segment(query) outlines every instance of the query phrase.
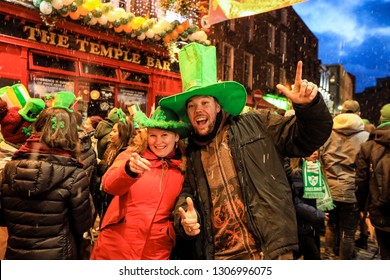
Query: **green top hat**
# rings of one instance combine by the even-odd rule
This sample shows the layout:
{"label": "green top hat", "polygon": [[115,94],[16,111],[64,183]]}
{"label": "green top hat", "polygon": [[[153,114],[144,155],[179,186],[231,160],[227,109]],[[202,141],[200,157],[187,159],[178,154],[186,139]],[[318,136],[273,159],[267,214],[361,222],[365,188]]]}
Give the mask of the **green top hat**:
{"label": "green top hat", "polygon": [[136,112],[134,116],[134,120],[140,127],[147,128],[156,128],[164,130],[172,131],[179,134],[180,138],[187,138],[190,132],[190,128],[188,124],[183,122],[179,122],[179,117],[171,110],[167,108],[157,107],[155,111],[152,115],[151,118],[147,118],[145,114],[141,111]]}
{"label": "green top hat", "polygon": [[71,113],[74,111],[70,108],[73,106],[75,99],[76,101],[76,95],[75,97],[74,93],[66,91],[60,91],[62,92],[57,92],[55,95],[53,105],[52,103],[52,108],[59,108],[64,109]]}
{"label": "green top hat", "polygon": [[39,98],[30,98],[27,102],[23,107],[23,108],[18,111],[19,115],[23,117],[26,121],[31,122],[35,122],[39,115],[41,111],[45,108],[45,104],[43,100]]}
{"label": "green top hat", "polygon": [[169,108],[177,113],[182,121],[189,122],[186,110],[186,103],[188,99],[194,96],[205,95],[216,98],[224,110],[231,115],[236,115],[240,114],[246,103],[247,94],[243,85],[233,81],[217,82],[217,69],[216,50],[214,46],[206,46],[196,43],[190,43],[183,48],[179,53],[179,63],[183,89],[182,93],[163,98],[159,102],[160,106]]}

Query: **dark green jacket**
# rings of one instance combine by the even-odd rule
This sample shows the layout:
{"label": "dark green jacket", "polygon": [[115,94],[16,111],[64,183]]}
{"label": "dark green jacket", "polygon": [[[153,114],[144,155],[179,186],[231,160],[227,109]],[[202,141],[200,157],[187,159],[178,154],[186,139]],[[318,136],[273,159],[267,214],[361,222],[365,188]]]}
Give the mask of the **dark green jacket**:
{"label": "dark green jacket", "polygon": [[[331,133],[333,121],[331,116],[321,97],[317,97],[312,103],[305,108],[295,105],[296,116],[286,117],[273,114],[267,110],[251,111],[245,114],[234,117],[230,116],[227,121],[230,122],[229,137],[229,144],[239,180],[241,184],[249,228],[265,259],[272,259],[280,255],[298,248],[298,242],[295,210],[292,197],[291,189],[284,170],[283,163],[285,157],[302,157],[309,156],[325,142]],[[186,209],[185,197],[191,197],[199,214],[201,227],[201,233],[192,240],[194,246],[193,251],[195,259],[214,259],[214,250],[212,224],[211,218],[212,212],[212,205],[207,180],[201,162],[200,149],[190,138],[187,153],[187,172],[182,192],[177,202],[175,210],[175,228],[182,236],[186,237],[180,222],[180,216],[176,208],[181,206]]]}

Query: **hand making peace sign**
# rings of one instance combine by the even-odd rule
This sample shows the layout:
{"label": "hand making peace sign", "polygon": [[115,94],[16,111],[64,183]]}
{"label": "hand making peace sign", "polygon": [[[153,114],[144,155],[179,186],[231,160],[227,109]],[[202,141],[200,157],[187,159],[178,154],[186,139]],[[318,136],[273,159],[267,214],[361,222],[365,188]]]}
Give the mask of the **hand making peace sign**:
{"label": "hand making peace sign", "polygon": [[302,80],[302,65],[303,65],[302,61],[298,61],[295,80],[295,82],[292,90],[287,89],[286,87],[280,84],[276,86],[280,91],[284,93],[287,98],[291,99],[292,102],[296,104],[309,104],[316,97],[318,90],[318,86],[313,83],[306,80]]}
{"label": "hand making peace sign", "polygon": [[193,200],[189,197],[187,197],[186,200],[188,207],[186,212],[182,207],[179,207],[179,211],[181,216],[181,223],[187,235],[192,236],[194,236],[200,233],[200,225],[198,222],[198,218],[197,213],[194,207]]}

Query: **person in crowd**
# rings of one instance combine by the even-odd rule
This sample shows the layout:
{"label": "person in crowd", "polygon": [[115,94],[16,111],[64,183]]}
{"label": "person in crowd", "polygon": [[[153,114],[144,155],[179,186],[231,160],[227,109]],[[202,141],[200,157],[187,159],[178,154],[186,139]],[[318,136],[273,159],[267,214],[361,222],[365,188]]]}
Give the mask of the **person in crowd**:
{"label": "person in crowd", "polygon": [[[118,155],[122,152],[125,151],[130,141],[134,135],[134,130],[132,122],[128,122],[126,118],[121,118],[119,122],[115,123],[112,130],[109,135],[110,135],[110,142],[104,154],[103,159],[99,162],[98,167],[98,171],[97,176],[102,177],[108,169],[113,163]],[[98,214],[101,222],[111,201],[114,196],[110,194],[101,189]]]}
{"label": "person in crowd", "polygon": [[[359,238],[355,240],[355,246],[363,249],[367,249],[368,247],[368,240],[370,236],[369,227],[368,212],[366,208],[369,206],[367,204],[366,206],[359,214],[358,228],[359,230]],[[364,124],[364,129],[368,132],[370,133],[374,131],[376,127],[367,119],[362,119]],[[374,236],[372,231],[371,236],[374,240]]]}
{"label": "person in crowd", "polygon": [[284,117],[266,110],[252,110],[245,114],[240,114],[246,103],[247,94],[245,88],[235,81],[217,82],[216,59],[215,47],[192,43],[183,47],[179,54],[179,62],[184,92],[161,99],[159,105],[174,111],[179,115],[180,119],[192,125],[194,133],[188,138],[186,179],[176,205],[174,213],[175,230],[184,238],[194,239],[194,259],[293,259],[292,251],[298,249],[297,223],[291,189],[283,165],[285,157],[303,157],[308,156],[325,142],[331,132],[332,118],[315,84],[302,79],[302,62],[298,62],[294,87],[291,91],[281,85],[276,86],[294,103],[296,116]]}
{"label": "person in crowd", "polygon": [[99,116],[90,116],[89,118],[88,116],[83,127],[88,134],[89,134],[92,144],[92,146],[97,156],[98,151],[97,150],[97,144],[98,140],[96,139],[94,135],[97,127],[100,122],[100,121],[104,120]]}
{"label": "person in crowd", "polygon": [[99,122],[103,120],[100,116],[91,116],[87,118],[84,125],[84,129],[89,132],[90,131],[95,131]]}
{"label": "person in crowd", "polygon": [[[75,110],[70,109],[70,111],[73,111],[77,124],[78,135],[80,144],[80,149],[79,158],[80,162],[84,165],[84,169],[88,176],[89,180],[90,191],[94,202],[94,206],[95,210],[93,220],[97,219],[97,214],[98,203],[95,199],[98,195],[95,190],[99,190],[100,182],[100,178],[97,171],[98,166],[97,163],[97,155],[92,144],[92,140],[91,137],[93,137],[82,125],[82,114]],[[91,242],[92,234],[94,234],[95,229],[93,227],[86,232],[76,240],[80,242],[80,254],[78,258],[85,260],[90,258],[91,248]],[[76,97],[74,95],[74,101]]]}
{"label": "person in crowd", "polygon": [[92,226],[93,220],[93,204],[89,189],[89,180],[82,164],[77,160],[79,151],[79,143],[76,120],[71,112],[61,106],[57,107],[53,103],[53,106],[42,111],[34,124],[35,131],[27,141],[18,150],[5,167],[0,187],[1,223],[7,226],[9,235],[5,259],[43,259],[47,260],[64,259],[77,259],[79,252],[76,239]]}
{"label": "person in crowd", "polygon": [[177,115],[169,109],[157,108],[149,120],[141,110],[134,115],[136,121],[143,130],[133,138],[132,143],[125,151],[119,154],[112,165],[103,176],[103,189],[108,193],[115,195],[108,208],[103,220],[100,232],[90,259],[109,259],[148,260],[169,259],[176,237],[172,222],[172,213],[177,198],[180,193],[184,179],[185,164],[184,143],[178,139],[187,137],[189,129],[187,124],[178,121]]}
{"label": "person in crowd", "polygon": [[360,145],[368,139],[369,132],[365,131],[363,121],[360,117],[360,107],[358,102],[354,100],[347,100],[343,103],[341,114],[337,115],[333,120],[334,123],[331,135],[320,151],[321,158],[328,181],[333,200],[336,207],[329,211],[329,220],[327,224],[328,228],[326,238],[327,248],[331,248],[334,254],[343,260],[349,260],[354,258],[355,254],[355,235],[358,223],[359,215],[355,191],[356,187],[355,180],[356,157],[360,149]]}
{"label": "person in crowd", "polygon": [[44,100],[37,98],[30,98],[22,108],[16,107],[12,107],[8,108],[7,104],[4,102],[1,103],[3,114],[0,120],[1,130],[3,138],[8,145],[12,146],[17,149],[31,136],[33,124],[36,120],[38,116],[45,107]]}
{"label": "person in crowd", "polygon": [[[10,161],[13,155],[21,145],[25,143],[26,139],[29,138],[32,132],[32,127],[38,116],[45,107],[44,101],[37,98],[30,98],[22,108],[16,107],[8,107],[7,103],[1,100],[0,101],[0,119],[2,140],[0,143],[0,180],[1,182],[2,172],[6,163]],[[0,227],[0,238],[1,242],[0,251],[0,256],[3,260],[6,251],[8,235],[8,231],[6,227]]]}
{"label": "person in crowd", "polygon": [[110,133],[115,123],[116,123],[121,119],[126,117],[125,113],[119,108],[115,108],[111,109],[108,115],[104,120],[100,121],[96,128],[94,135],[94,136],[97,140],[97,155],[99,160],[102,160],[104,156],[104,152],[105,152],[108,146],[110,137]]}
{"label": "person in crowd", "polygon": [[296,208],[298,228],[299,250],[294,253],[294,258],[298,259],[302,257],[306,260],[321,260],[320,245],[320,234],[324,227],[325,213],[316,207],[317,198],[321,198],[324,196],[323,189],[323,178],[321,165],[318,159],[318,150],[308,157],[302,158],[296,158],[290,159],[291,174],[293,183],[294,193],[294,200]]}
{"label": "person in crowd", "polygon": [[[1,130],[0,132],[0,183],[1,181],[2,175],[2,171],[5,165],[11,158],[13,154],[17,149],[12,146],[8,145],[5,141],[2,135]],[[8,232],[6,227],[0,225],[0,260],[3,260],[7,246]],[[0,121],[5,117],[8,111],[8,107],[6,102],[5,102],[0,99]]]}
{"label": "person in crowd", "polygon": [[380,125],[371,133],[367,142],[362,143],[357,159],[356,178],[356,196],[360,211],[368,210],[371,223],[374,227],[376,237],[380,251],[381,259],[386,260],[390,260],[390,104],[386,104],[381,109]]}
{"label": "person in crowd", "polygon": [[77,125],[78,136],[80,141],[80,153],[79,158],[81,162],[85,165],[85,170],[89,176],[91,182],[95,179],[91,178],[95,175],[97,166],[97,156],[93,147],[92,144],[91,136],[82,125],[82,115],[79,111],[70,110],[74,115],[76,119]]}

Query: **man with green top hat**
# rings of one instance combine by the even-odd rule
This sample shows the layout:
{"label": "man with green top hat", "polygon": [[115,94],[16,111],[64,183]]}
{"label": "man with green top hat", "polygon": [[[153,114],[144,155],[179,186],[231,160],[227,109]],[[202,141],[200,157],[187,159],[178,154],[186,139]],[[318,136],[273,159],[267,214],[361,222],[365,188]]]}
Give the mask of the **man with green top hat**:
{"label": "man with green top hat", "polygon": [[186,178],[175,208],[175,230],[184,237],[193,240],[194,248],[194,259],[292,259],[292,251],[298,248],[296,216],[293,202],[291,189],[285,174],[283,163],[284,157],[303,157],[308,156],[325,142],[331,132],[332,118],[316,86],[312,83],[302,79],[302,62],[298,62],[295,83],[292,91],[281,85],[277,86],[293,103],[296,116],[286,117],[273,114],[266,110],[253,110],[244,114],[240,114],[246,103],[247,93],[242,85],[233,81],[217,82],[216,59],[215,47],[191,43],[183,48],[179,53],[179,62],[184,92],[161,99],[159,105],[175,111],[183,121],[190,123],[194,129],[189,138],[187,150],[188,156]]}

